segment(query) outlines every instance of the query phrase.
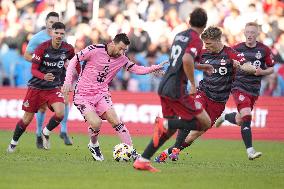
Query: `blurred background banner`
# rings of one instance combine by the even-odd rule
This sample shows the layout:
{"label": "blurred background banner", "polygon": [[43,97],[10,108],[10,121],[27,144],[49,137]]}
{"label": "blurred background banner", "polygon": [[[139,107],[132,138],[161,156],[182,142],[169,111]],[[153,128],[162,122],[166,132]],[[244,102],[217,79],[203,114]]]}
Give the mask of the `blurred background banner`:
{"label": "blurred background banner", "polygon": [[[112,99],[114,103],[114,107],[121,119],[128,127],[131,134],[141,136],[151,136],[153,132],[153,124],[156,116],[161,116],[161,108],[159,98],[156,93],[138,93],[122,91],[114,91],[112,94]],[[253,111],[252,130],[253,128],[253,138],[261,140],[273,140],[284,141],[284,108],[284,97],[260,97]],[[0,130],[13,130],[18,119],[23,115],[23,111],[21,109],[26,90],[18,88],[2,87],[0,90]],[[240,130],[238,126],[224,122],[223,127],[210,129],[202,138],[227,139],[241,139]],[[70,104],[70,113],[68,119],[68,130],[72,133],[87,133],[87,125],[80,113],[75,106]],[[111,126],[104,121],[101,134],[114,135],[115,133]],[[237,111],[232,97],[230,98],[226,106],[225,112]],[[29,131],[35,131],[35,118],[31,125],[26,129]],[[46,122],[52,114],[48,110]],[[58,132],[58,128],[54,132]]]}

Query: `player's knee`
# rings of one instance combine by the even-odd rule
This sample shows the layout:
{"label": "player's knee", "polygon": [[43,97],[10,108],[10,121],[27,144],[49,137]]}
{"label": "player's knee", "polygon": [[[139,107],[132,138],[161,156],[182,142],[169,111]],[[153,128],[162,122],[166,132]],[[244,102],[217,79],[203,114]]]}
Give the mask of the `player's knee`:
{"label": "player's knee", "polygon": [[97,129],[100,128],[101,124],[102,124],[102,120],[100,119],[90,119],[88,122],[93,129]]}
{"label": "player's knee", "polygon": [[63,120],[64,118],[64,111],[57,111],[56,113],[55,111],[55,116],[59,119]]}

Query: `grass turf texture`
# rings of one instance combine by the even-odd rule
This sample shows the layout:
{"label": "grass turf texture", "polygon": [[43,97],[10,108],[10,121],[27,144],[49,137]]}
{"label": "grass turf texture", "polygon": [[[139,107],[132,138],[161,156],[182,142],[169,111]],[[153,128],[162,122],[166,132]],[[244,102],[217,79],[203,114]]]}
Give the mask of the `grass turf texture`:
{"label": "grass turf texture", "polygon": [[[87,148],[88,138],[86,135],[73,135],[74,146],[65,146],[57,134],[52,134],[51,139],[51,150],[37,150],[35,144],[35,135],[31,133],[25,133],[22,137],[16,153],[7,155],[6,150],[7,146],[11,139],[12,132],[0,131],[0,189],[60,189],[76,189],[123,188],[130,188],[134,189],[145,188],[157,188],[162,189],[169,188],[218,189],[222,188],[227,189],[284,189],[284,142],[255,141],[254,145],[256,149],[263,152],[263,157],[249,162],[244,147],[241,141],[208,140],[199,140],[180,155],[180,161],[174,162],[169,161],[163,164],[158,164],[154,163],[152,164],[163,171],[159,173],[153,173],[137,171],[132,168],[132,162],[115,162],[112,158],[112,148],[120,142],[116,136],[100,136],[100,140],[101,148],[105,158],[105,162],[94,162]],[[148,142],[150,138],[139,137],[132,138],[136,148],[141,154]],[[161,150],[166,146],[173,143],[171,139]]]}

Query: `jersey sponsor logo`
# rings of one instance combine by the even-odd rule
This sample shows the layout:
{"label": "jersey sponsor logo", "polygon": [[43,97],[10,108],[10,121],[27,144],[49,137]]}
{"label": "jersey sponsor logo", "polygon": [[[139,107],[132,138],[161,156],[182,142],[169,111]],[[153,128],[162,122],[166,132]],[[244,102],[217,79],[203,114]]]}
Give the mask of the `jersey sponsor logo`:
{"label": "jersey sponsor logo", "polygon": [[176,36],[174,41],[188,42],[189,41],[189,37],[180,35],[178,35]]}
{"label": "jersey sponsor logo", "polygon": [[239,95],[239,99],[240,101],[244,101],[245,97],[243,95]]}
{"label": "jersey sponsor logo", "polygon": [[43,57],[48,58],[50,56],[47,54]]}
{"label": "jersey sponsor logo", "polygon": [[202,106],[200,102],[196,101],[195,102],[195,108],[199,110],[200,108],[201,110]]}
{"label": "jersey sponsor logo", "polygon": [[23,104],[24,107],[28,108],[30,106],[28,100],[26,100]]}
{"label": "jersey sponsor logo", "polygon": [[260,51],[258,51],[255,56],[257,59],[261,59],[262,57],[262,53],[261,55]]}
{"label": "jersey sponsor logo", "polygon": [[189,50],[195,55],[196,58],[197,54],[197,49],[193,47]]}
{"label": "jersey sponsor logo", "polygon": [[56,67],[57,65],[58,68],[62,68],[64,65],[64,61],[52,62],[44,61],[43,64],[49,67]]}

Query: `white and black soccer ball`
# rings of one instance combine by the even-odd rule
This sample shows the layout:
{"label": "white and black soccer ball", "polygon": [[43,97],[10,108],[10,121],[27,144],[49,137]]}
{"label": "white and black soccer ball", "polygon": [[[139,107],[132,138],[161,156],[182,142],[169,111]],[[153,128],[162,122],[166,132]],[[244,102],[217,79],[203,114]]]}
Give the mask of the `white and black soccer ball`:
{"label": "white and black soccer ball", "polygon": [[124,162],[122,161],[126,162],[130,161],[132,158],[133,147],[128,145],[124,143],[119,143],[121,144],[118,144],[114,147],[113,152],[113,159],[118,162]]}

